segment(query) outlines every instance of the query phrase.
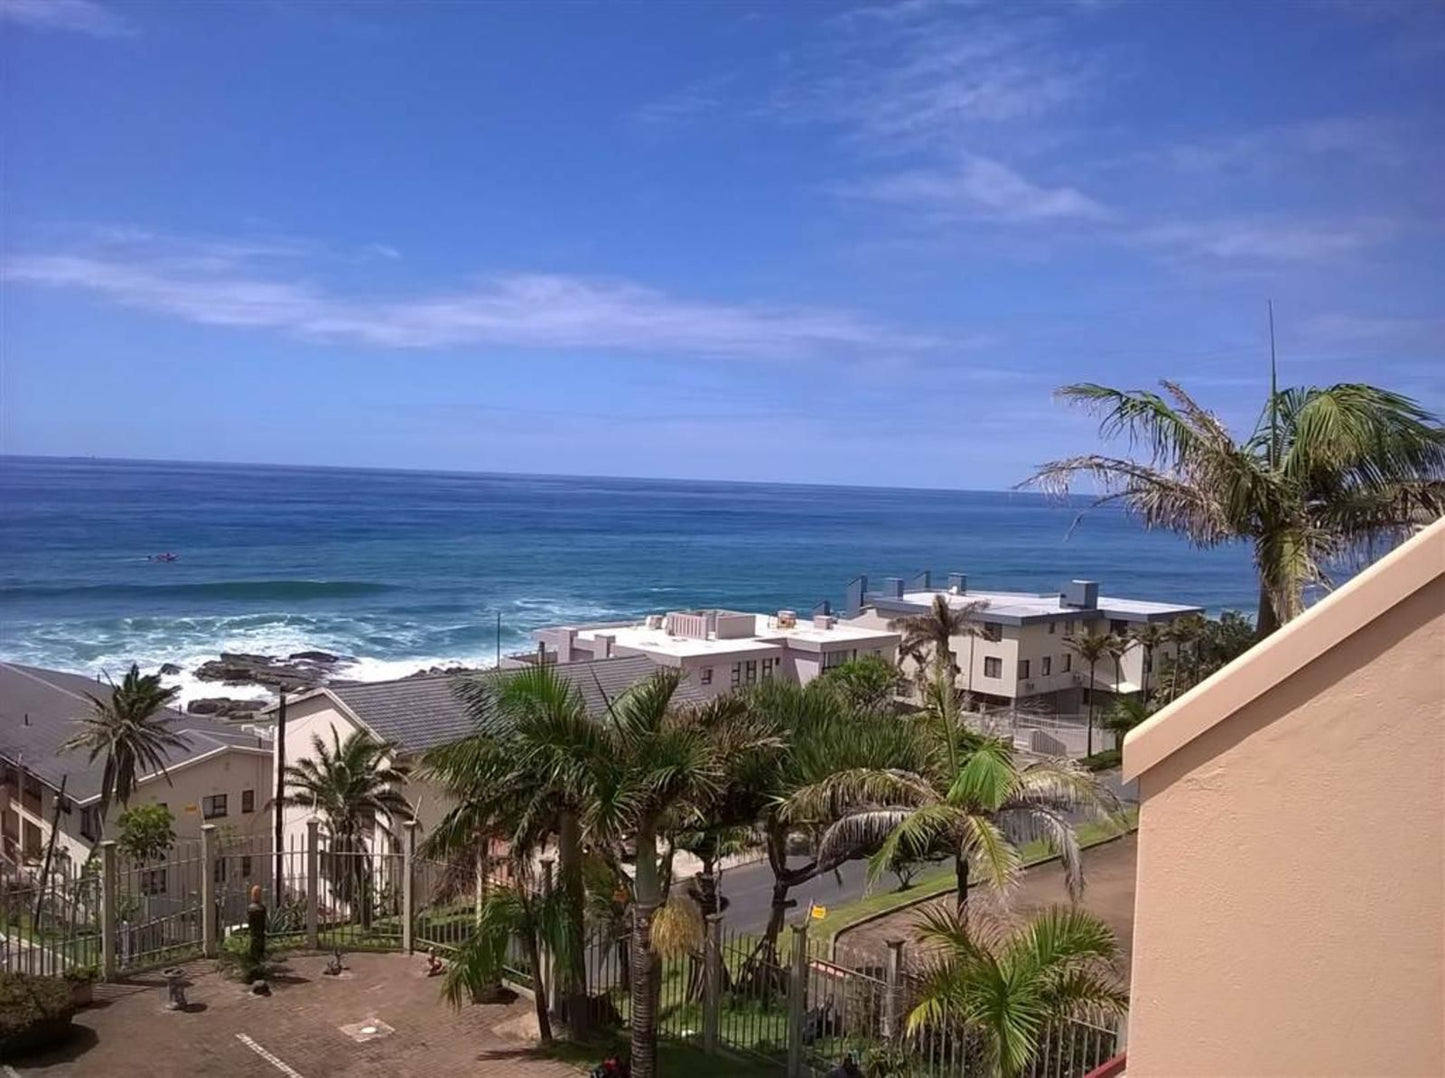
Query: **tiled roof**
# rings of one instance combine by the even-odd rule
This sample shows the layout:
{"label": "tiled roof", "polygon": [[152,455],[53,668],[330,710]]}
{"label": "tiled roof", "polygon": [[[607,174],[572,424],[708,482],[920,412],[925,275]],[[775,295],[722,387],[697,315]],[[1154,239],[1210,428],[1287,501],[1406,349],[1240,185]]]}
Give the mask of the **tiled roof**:
{"label": "tiled roof", "polygon": [[[474,723],[452,689],[458,677],[445,674],[333,687],[328,690],[341,701],[379,737],[413,753],[470,734]],[[661,668],[643,655],[558,665],[553,669],[574,682],[592,715],[604,715],[607,700],[613,700],[634,684]],[[674,698],[683,704],[703,699],[696,686],[684,679]],[[503,670],[501,677],[517,672]]]}
{"label": "tiled roof", "polygon": [[[78,730],[75,721],[88,715],[92,706],[86,694],[103,696],[111,690],[108,684],[84,676],[9,663],[0,663],[0,755],[18,763],[45,783],[57,789],[63,776],[68,778],[67,795],[83,801],[99,794],[103,759],[90,765],[84,752],[61,751],[60,745]],[[187,750],[170,750],[167,760],[168,767],[224,746],[257,747],[263,743],[227,724],[167,709],[175,731],[187,742]]]}

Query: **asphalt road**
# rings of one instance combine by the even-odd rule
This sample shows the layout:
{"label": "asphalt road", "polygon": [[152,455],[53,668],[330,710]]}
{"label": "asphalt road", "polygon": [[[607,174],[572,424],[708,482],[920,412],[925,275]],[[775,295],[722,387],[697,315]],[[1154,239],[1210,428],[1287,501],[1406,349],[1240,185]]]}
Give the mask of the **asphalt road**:
{"label": "asphalt road", "polygon": [[[720,890],[729,901],[724,917],[727,932],[756,933],[765,928],[770,911],[773,877],[766,860],[726,869],[722,872]],[[798,904],[787,912],[786,923],[795,925],[810,902],[829,908],[858,900],[868,893],[866,882],[867,868],[863,861],[846,863],[835,873],[830,872],[792,889],[788,896]],[[1122,785],[1117,772],[1108,772],[1100,776],[1122,801],[1137,801],[1136,784]],[[892,890],[897,884],[896,878],[889,872],[876,881],[875,890]],[[806,860],[799,855],[790,861],[794,866],[803,864]]]}

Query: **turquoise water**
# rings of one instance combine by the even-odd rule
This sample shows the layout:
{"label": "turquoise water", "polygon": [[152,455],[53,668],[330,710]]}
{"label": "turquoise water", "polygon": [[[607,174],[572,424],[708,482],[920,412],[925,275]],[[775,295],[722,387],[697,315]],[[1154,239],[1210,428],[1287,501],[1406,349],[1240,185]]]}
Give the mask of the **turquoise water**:
{"label": "turquoise water", "polygon": [[[350,675],[367,679],[399,675],[443,661],[490,662],[501,615],[503,651],[528,646],[531,629],[568,620],[617,618],[687,606],[806,610],[825,597],[837,603],[851,577],[963,571],[977,587],[1049,591],[1073,576],[1100,579],[1106,593],[1252,610],[1254,587],[1246,549],[1196,551],[1171,535],[1146,533],[1117,511],[1093,512],[1069,535],[1077,511],[1030,494],[24,458],[0,458],[0,657],[87,673],[132,661],[192,665],[224,649],[274,653],[315,647],[358,657]],[[178,554],[174,563],[147,560],[162,550]]]}

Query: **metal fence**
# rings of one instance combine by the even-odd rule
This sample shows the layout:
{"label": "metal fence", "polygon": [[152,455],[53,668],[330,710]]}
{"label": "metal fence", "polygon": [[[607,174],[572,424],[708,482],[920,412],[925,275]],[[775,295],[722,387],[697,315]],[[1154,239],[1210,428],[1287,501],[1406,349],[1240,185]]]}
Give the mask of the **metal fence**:
{"label": "metal fence", "polygon": [[[234,839],[209,828],[199,842],[178,843],[161,862],[132,862],[106,842],[97,857],[78,869],[64,862],[44,880],[0,879],[0,968],[52,975],[92,968],[110,978],[219,952],[229,934],[244,929],[250,888],[258,886],[269,910],[269,932],[283,945],[325,950],[434,950],[444,956],[470,939],[487,889],[510,881],[414,855],[414,828],[379,849],[355,849],[332,841],[312,823],[306,836],[277,852],[263,839]],[[786,929],[775,944],[755,934],[731,931],[720,916],[707,919],[705,935],[695,951],[657,959],[656,1006],[658,1035],[775,1066],[780,1075],[827,1074],[847,1053],[864,1060],[892,1053],[914,1078],[972,1078],[989,1072],[982,1044],[971,1030],[948,1022],[907,1029],[907,1016],[919,1000],[919,985],[904,962],[903,944],[891,944],[887,955],[835,953],[827,940],[809,937],[807,923]],[[631,973],[639,959],[632,953],[626,916],[591,927],[585,961],[585,987],[594,1020],[626,1027],[632,1016]],[[1048,1029],[1025,1078],[1079,1078],[1117,1052],[1121,1035],[1113,1029],[1073,1021]],[[553,957],[540,948],[540,969],[532,968],[523,939],[508,942],[507,978],[527,989],[542,984],[557,1009]]]}

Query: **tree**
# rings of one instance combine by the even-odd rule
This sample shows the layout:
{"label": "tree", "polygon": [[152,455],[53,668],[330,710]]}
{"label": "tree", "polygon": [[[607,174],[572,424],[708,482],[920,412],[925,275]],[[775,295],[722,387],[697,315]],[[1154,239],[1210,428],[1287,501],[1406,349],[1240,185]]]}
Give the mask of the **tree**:
{"label": "tree", "polygon": [[891,620],[888,627],[901,632],[900,652],[913,657],[920,667],[926,659],[936,669],[945,669],[954,677],[958,677],[959,669],[952,647],[952,638],[962,636],[978,636],[982,631],[974,617],[989,604],[985,600],[969,601],[954,606],[944,594],[935,594],[931,606],[926,613],[907,616]]}
{"label": "tree", "polygon": [[1125,642],[1115,634],[1086,632],[1081,635],[1065,636],[1063,644],[1089,665],[1088,705],[1086,741],[1086,755],[1093,755],[1093,734],[1097,687],[1095,675],[1098,662],[1110,658],[1117,665],[1125,647]]}
{"label": "tree", "polygon": [[1141,687],[1141,695],[1147,700],[1151,688],[1150,681],[1156,650],[1171,640],[1167,625],[1155,622],[1147,622],[1131,627],[1126,638],[1130,646],[1139,646],[1143,652]]}
{"label": "tree", "polygon": [[1037,1054],[1050,1027],[1071,1020],[1106,1020],[1125,1014],[1129,998],[1117,982],[1113,968],[1118,946],[1111,929],[1095,916],[1080,909],[1052,908],[1011,932],[993,923],[966,922],[960,913],[936,906],[925,912],[917,929],[919,941],[936,949],[922,975],[919,1000],[906,1020],[910,1033],[935,1023],[958,1022],[979,1037],[985,1049],[991,1076],[1013,1078],[1024,1071]]}
{"label": "tree", "polygon": [[359,905],[362,925],[369,928],[372,914],[368,837],[380,820],[389,825],[410,818],[413,810],[399,788],[409,774],[407,766],[392,761],[393,747],[355,729],[343,741],[334,727],[330,747],[318,733],[312,737],[312,754],[285,768],[281,807],[301,807],[318,814],[324,822],[331,841],[329,854],[333,875],[341,884],[343,902]]}
{"label": "tree", "polygon": [[1169,700],[1191,688],[1249,650],[1257,638],[1249,618],[1237,611],[1224,611],[1217,620],[1194,616],[1178,619],[1171,628],[1171,638],[1179,643],[1179,654],[1163,666],[1162,675],[1168,685]]}
{"label": "tree", "polygon": [[606,730],[608,751],[596,758],[599,776],[593,787],[598,800],[590,813],[599,834],[636,836],[631,974],[631,1068],[636,1078],[652,1078],[656,1071],[656,1028],[658,997],[657,954],[652,937],[654,915],[668,897],[658,847],[658,840],[697,825],[703,808],[721,791],[728,758],[782,745],[761,722],[729,700],[716,701],[699,708],[676,708],[672,700],[682,677],[680,670],[664,669],[639,682],[610,704]]}
{"label": "tree", "polygon": [[541,849],[555,841],[558,860],[558,886],[565,915],[568,945],[559,951],[568,958],[559,964],[555,992],[563,1017],[577,1034],[585,1031],[587,1020],[585,949],[584,830],[609,793],[596,788],[597,762],[608,752],[605,731],[588,713],[580,691],[552,665],[544,665],[505,675],[491,674],[459,680],[453,689],[468,711],[474,725],[472,734],[424,753],[420,774],[434,782],[453,804],[424,845],[428,855],[448,860],[473,858],[495,835],[515,849]]}
{"label": "tree", "polygon": [[61,744],[64,751],[87,751],[89,764],[103,755],[99,812],[102,829],[112,803],[127,805],[138,781],[148,773],[158,773],[170,781],[165,764],[171,749],[186,750],[187,742],[169,726],[174,716],[163,710],[179,689],[162,687],[160,674],[142,676],[137,665],[133,663],[119,686],[112,684],[109,697],[87,693],[91,714],[79,720],[82,729]]}
{"label": "tree", "polygon": [[545,976],[542,972],[543,943],[557,953],[563,965],[569,963],[566,898],[562,891],[538,892],[532,872],[532,851],[512,851],[510,879],[489,889],[476,913],[475,929],[458,948],[448,965],[441,989],[443,998],[454,1007],[485,998],[498,986],[504,974],[510,940],[518,937],[533,975],[533,996],[541,1043],[548,1046],[553,1038]]}
{"label": "tree", "polygon": [[1264,636],[1303,611],[1306,587],[1330,585],[1329,566],[1370,554],[1380,543],[1391,543],[1445,513],[1445,431],[1437,418],[1407,397],[1365,384],[1353,383],[1272,391],[1250,436],[1237,441],[1225,425],[1173,382],[1164,381],[1164,395],[1081,383],[1060,388],[1059,395],[1100,415],[1103,438],[1125,437],[1146,451],[1141,459],[1092,454],[1049,462],[1024,483],[1064,496],[1081,476],[1103,492],[1093,504],[1120,501],[1148,527],[1175,531],[1202,548],[1235,541],[1250,542],[1259,583],[1258,634]]}
{"label": "tree", "polygon": [[845,705],[857,712],[881,717],[891,714],[895,700],[904,683],[899,667],[881,656],[871,655],[850,660],[826,670],[820,678],[834,688]]}
{"label": "tree", "polygon": [[945,853],[955,858],[956,908],[965,910],[971,878],[979,877],[999,890],[1008,887],[1021,868],[1017,842],[1036,837],[1061,858],[1070,894],[1077,897],[1084,887],[1080,852],[1072,821],[1077,815],[1110,816],[1119,808],[1113,794],[1072,762],[1045,760],[1019,768],[1009,745],[968,731],[960,720],[957,691],[942,670],[931,686],[929,705],[914,730],[915,744],[910,764],[904,767],[839,769],[792,794],[785,807],[790,818],[833,817],[819,844],[818,859],[828,864],[869,853],[869,881],[876,881],[897,859]]}
{"label": "tree", "polygon": [[174,819],[166,804],[152,803],[125,809],[118,818],[120,833],[117,845],[120,850],[138,864],[160,859],[171,848],[175,841],[173,826]]}
{"label": "tree", "polygon": [[1122,749],[1124,739],[1131,730],[1139,725],[1153,713],[1154,707],[1139,695],[1117,698],[1103,717],[1100,725],[1115,735],[1115,749]]}

